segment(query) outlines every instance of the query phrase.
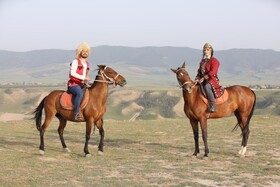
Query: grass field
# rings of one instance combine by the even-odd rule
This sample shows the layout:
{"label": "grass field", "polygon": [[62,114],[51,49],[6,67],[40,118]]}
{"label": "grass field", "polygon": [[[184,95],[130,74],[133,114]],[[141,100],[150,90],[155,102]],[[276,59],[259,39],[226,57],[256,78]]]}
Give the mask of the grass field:
{"label": "grass field", "polygon": [[53,121],[47,130],[45,137],[46,152],[44,156],[38,154],[39,134],[35,127],[34,122],[29,120],[0,122],[0,186],[103,186],[207,186],[280,186],[280,144],[279,137],[280,131],[279,124],[280,116],[263,116],[259,115],[253,117],[251,123],[251,130],[246,157],[240,158],[237,154],[241,143],[240,130],[231,132],[236,122],[233,117],[213,120],[209,120],[208,131],[208,140],[210,152],[208,159],[202,160],[204,146],[200,135],[200,147],[201,153],[197,158],[193,158],[194,144],[192,132],[189,122],[185,119],[155,120],[136,121],[132,122],[111,120],[105,121],[105,146],[103,155],[98,155],[97,148],[99,137],[98,133],[92,135],[89,148],[93,157],[84,157],[83,151],[85,132],[85,123],[69,123],[65,130],[65,141],[72,153],[63,152],[57,132],[57,121]]}

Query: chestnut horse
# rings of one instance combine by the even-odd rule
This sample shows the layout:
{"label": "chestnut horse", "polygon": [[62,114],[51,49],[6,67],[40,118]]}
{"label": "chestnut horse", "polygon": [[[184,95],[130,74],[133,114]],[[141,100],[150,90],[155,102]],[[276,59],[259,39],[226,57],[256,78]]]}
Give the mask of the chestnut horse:
{"label": "chestnut horse", "polygon": [[242,138],[241,149],[238,153],[242,156],[245,155],[247,143],[250,131],[249,130],[249,126],[250,120],[253,114],[256,98],[255,93],[250,89],[246,87],[242,86],[231,86],[226,88],[228,95],[228,100],[223,103],[216,105],[217,112],[213,113],[208,113],[207,110],[208,106],[204,103],[200,96],[199,86],[196,86],[197,82],[192,81],[185,67],[185,63],[177,69],[170,69],[175,73],[177,77],[178,82],[183,91],[184,105],[184,111],[190,122],[193,130],[195,144],[195,148],[193,156],[197,156],[199,152],[199,134],[198,123],[199,121],[202,133],[202,138],[204,143],[205,149],[204,157],[207,157],[209,152],[207,140],[207,118],[219,118],[223,117],[228,116],[233,113],[237,117],[237,121],[236,128],[239,124],[242,132]]}
{"label": "chestnut horse", "polygon": [[[84,150],[85,156],[90,156],[88,149],[88,145],[92,129],[93,124],[99,129],[100,139],[98,151],[102,153],[103,151],[104,132],[103,125],[103,116],[106,110],[105,104],[108,96],[108,89],[109,85],[113,84],[114,86],[118,85],[123,86],[126,84],[125,78],[109,67],[102,65],[98,65],[99,70],[94,82],[89,89],[89,98],[88,102],[86,106],[82,111],[84,118],[84,122],[86,122],[86,130],[85,143]],[[37,128],[40,133],[40,144],[39,148],[40,154],[44,154],[44,134],[46,129],[55,115],[58,118],[60,123],[58,129],[58,133],[63,147],[66,151],[71,152],[67,147],[65,143],[63,135],[64,129],[68,120],[73,122],[73,110],[67,110],[62,108],[60,104],[60,96],[65,92],[61,90],[55,90],[45,97],[34,111],[33,114],[35,114],[34,119],[36,120],[36,124]],[[45,112],[45,119],[43,124],[41,127],[42,112],[43,108]]]}

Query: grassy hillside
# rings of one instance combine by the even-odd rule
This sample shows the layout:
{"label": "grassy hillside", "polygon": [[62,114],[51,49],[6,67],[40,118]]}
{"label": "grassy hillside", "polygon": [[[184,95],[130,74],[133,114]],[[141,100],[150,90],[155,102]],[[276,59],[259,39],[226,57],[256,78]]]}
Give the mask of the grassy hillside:
{"label": "grassy hillside", "polygon": [[257,93],[257,97],[256,110],[255,114],[275,115],[280,115],[280,90],[263,90],[255,92]]}
{"label": "grassy hillside", "polygon": [[[181,89],[177,88],[123,88],[118,87],[116,88],[110,88],[109,96],[106,104],[107,108],[107,112],[105,114],[105,119],[124,120],[151,120],[167,118],[185,118],[183,110],[183,102]],[[51,90],[58,89],[65,89],[65,87],[20,87],[16,88],[0,88],[0,113],[19,113],[23,114],[32,111],[38,104]],[[258,115],[280,115],[280,90],[256,90],[257,100],[255,114]]]}

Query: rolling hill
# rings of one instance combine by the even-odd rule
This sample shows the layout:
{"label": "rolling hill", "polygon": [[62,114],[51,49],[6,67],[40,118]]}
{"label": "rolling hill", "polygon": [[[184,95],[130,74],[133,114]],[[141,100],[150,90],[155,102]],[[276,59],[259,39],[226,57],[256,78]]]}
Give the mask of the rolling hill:
{"label": "rolling hill", "polygon": [[[128,120],[132,121],[137,120],[151,120],[177,118],[186,118],[183,109],[184,103],[181,89],[177,88],[171,89],[143,89],[120,87],[110,88],[109,96],[106,105],[107,109],[104,119],[111,120]],[[64,89],[60,87],[31,87],[25,86],[15,88],[9,87],[3,88],[5,87],[0,88],[0,122],[1,120],[1,116],[6,114],[27,114],[34,110],[37,107],[41,100],[53,90]],[[280,115],[280,97],[279,90],[271,90],[267,89],[265,90],[256,90],[257,100],[254,114],[268,115]],[[28,118],[32,116],[24,116]]]}
{"label": "rolling hill", "polygon": [[[118,46],[100,46],[92,48],[92,55],[89,59],[92,68],[91,77],[94,77],[96,73],[94,70],[97,64],[104,64],[109,66],[116,70],[126,78],[128,82],[128,87],[151,86],[168,87],[177,85],[177,80],[169,68],[176,68],[186,61],[187,67],[191,77],[195,77],[198,66],[201,56],[201,50],[185,47],[141,47],[137,48]],[[1,76],[0,81],[2,84],[11,82],[18,83],[62,83],[68,80],[69,63],[75,56],[75,50],[65,50],[52,49],[48,50],[37,50],[25,52],[0,51],[0,72]],[[280,52],[271,50],[253,49],[231,49],[229,50],[215,51],[214,55],[218,58],[221,63],[219,73],[220,80],[222,85],[243,84],[241,85],[260,84],[266,84],[273,85],[279,83],[275,81],[280,75],[280,64],[277,59],[280,59]]]}

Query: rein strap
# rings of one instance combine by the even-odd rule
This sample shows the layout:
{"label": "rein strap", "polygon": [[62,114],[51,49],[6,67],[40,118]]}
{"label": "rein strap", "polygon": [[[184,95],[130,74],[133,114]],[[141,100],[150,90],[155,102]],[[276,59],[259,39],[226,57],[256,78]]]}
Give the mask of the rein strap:
{"label": "rein strap", "polygon": [[[97,76],[101,76],[103,80],[94,80],[94,82],[102,82],[110,84],[114,84],[114,86],[116,86],[116,82],[115,79],[120,75],[118,74],[113,78],[108,77],[103,70],[100,70],[100,74],[102,74]],[[104,68],[104,71],[107,67],[107,66]]]}

